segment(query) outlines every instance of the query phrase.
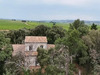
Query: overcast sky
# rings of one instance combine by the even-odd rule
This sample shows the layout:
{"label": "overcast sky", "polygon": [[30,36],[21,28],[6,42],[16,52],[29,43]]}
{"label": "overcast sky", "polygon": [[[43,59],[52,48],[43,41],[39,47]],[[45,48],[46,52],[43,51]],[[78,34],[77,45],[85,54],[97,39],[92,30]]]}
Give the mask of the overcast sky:
{"label": "overcast sky", "polygon": [[89,20],[100,20],[100,0],[0,0],[0,18],[9,19],[20,19],[35,20],[63,20],[70,19],[68,20],[72,19],[75,20],[73,19]]}

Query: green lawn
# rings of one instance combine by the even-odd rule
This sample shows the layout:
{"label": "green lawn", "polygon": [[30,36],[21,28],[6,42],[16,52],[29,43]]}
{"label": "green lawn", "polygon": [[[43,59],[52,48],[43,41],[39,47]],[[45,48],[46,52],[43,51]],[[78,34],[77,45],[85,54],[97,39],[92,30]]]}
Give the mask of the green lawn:
{"label": "green lawn", "polygon": [[[5,20],[0,20],[0,30],[15,30],[23,28],[33,28],[39,25],[45,25],[49,27],[52,27],[54,25],[52,23],[42,22],[26,22],[26,23],[19,21]],[[56,23],[57,26],[60,26],[67,30],[69,28],[69,24],[67,23]],[[98,25],[98,29],[100,29],[100,25]],[[89,26],[90,26],[90,25],[89,24]]]}

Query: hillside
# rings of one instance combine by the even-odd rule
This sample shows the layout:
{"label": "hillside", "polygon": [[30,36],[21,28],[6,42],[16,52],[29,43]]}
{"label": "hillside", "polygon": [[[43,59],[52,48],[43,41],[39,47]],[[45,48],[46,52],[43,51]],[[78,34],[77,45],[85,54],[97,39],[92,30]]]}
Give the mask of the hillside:
{"label": "hillside", "polygon": [[[23,22],[19,21],[5,20],[0,20],[0,30],[15,30],[23,28],[33,28],[39,25],[43,25],[41,24],[51,27],[54,25],[52,23],[46,22]],[[69,25],[70,24],[64,23],[56,23],[57,26],[61,26],[65,29],[68,29]]]}
{"label": "hillside", "polygon": [[[43,21],[34,21],[22,22],[19,20],[15,21],[9,20],[0,20],[0,30],[15,30],[23,28],[33,28],[39,25],[45,25],[49,27],[52,27],[53,25],[54,24],[49,22],[45,21],[47,22]],[[69,26],[69,23],[63,23],[57,22],[56,25],[59,26],[60,26],[67,30]],[[100,29],[100,25],[98,25],[98,29]]]}

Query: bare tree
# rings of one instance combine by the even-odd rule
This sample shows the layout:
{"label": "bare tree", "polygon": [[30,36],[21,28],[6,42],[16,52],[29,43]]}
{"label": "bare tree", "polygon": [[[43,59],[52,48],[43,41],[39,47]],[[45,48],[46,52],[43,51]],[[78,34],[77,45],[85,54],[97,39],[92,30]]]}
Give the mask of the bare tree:
{"label": "bare tree", "polygon": [[19,52],[9,60],[6,61],[5,68],[6,68],[10,69],[16,73],[16,75],[21,74],[23,71],[24,69],[25,71],[29,70],[29,69],[31,62],[30,60],[32,59],[28,59],[28,61],[26,60],[27,56],[23,53],[21,52]]}

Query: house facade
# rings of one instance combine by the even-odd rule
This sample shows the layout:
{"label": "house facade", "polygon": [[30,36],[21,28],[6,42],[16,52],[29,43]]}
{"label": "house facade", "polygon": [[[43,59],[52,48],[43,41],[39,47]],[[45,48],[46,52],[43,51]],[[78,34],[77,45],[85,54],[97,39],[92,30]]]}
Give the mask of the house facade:
{"label": "house facade", "polygon": [[39,65],[39,63],[37,61],[37,56],[38,54],[37,49],[40,48],[48,49],[53,48],[56,46],[52,44],[47,44],[47,38],[44,36],[26,36],[25,39],[25,44],[15,44],[11,45],[13,46],[13,51],[12,55],[14,56],[19,52],[23,52],[21,53],[25,54],[25,65],[28,65],[28,67],[38,67]]}

